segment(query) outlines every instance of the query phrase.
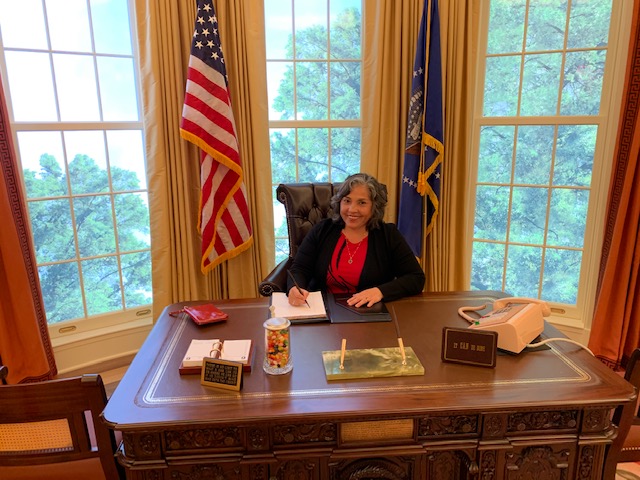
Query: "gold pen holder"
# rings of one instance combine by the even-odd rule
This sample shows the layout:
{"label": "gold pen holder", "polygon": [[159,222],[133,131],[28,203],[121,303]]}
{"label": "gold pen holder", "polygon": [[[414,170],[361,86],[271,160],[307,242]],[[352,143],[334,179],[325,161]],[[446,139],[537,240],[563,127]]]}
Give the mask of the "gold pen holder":
{"label": "gold pen holder", "polygon": [[291,371],[293,367],[290,342],[290,322],[287,318],[274,317],[265,321],[263,325],[265,330],[264,336],[265,340],[265,356],[263,364],[263,370],[270,375],[278,375],[285,374]]}

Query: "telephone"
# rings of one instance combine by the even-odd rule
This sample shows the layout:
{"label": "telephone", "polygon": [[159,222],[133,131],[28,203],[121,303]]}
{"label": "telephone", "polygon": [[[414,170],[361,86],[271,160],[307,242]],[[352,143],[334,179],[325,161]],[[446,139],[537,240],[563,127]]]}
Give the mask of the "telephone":
{"label": "telephone", "polygon": [[504,350],[515,353],[519,353],[544,330],[544,317],[551,315],[550,308],[546,302],[537,299],[509,297],[495,300],[493,304],[494,310],[478,318],[474,318],[466,314],[465,311],[476,311],[484,309],[486,305],[475,307],[459,307],[458,314],[471,323],[470,329],[494,331],[498,332],[498,348]]}

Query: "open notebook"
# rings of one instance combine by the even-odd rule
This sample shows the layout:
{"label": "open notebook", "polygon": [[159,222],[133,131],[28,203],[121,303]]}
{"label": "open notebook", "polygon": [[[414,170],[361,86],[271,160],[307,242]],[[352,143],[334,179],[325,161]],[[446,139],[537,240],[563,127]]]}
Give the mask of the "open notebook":
{"label": "open notebook", "polygon": [[290,305],[286,294],[282,292],[274,292],[271,296],[272,316],[277,317],[283,317],[289,319],[292,324],[318,322],[329,320],[326,310],[322,292],[318,291],[314,291],[309,293],[307,300],[309,305],[294,306]]}

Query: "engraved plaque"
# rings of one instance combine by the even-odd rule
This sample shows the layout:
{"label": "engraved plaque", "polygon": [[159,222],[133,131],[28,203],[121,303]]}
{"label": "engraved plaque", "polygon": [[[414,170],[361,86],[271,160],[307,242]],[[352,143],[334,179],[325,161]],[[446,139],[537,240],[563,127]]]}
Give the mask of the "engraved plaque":
{"label": "engraved plaque", "polygon": [[343,423],[340,428],[340,436],[342,442],[349,442],[387,440],[393,440],[404,439],[411,440],[414,436],[414,423],[412,419],[402,419],[400,420],[386,420],[372,421]]}

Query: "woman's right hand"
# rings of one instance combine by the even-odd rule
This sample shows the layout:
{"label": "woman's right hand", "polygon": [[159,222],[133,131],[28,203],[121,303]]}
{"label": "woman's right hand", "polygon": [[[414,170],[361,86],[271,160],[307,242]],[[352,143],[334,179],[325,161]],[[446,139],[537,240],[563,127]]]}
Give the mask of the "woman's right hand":
{"label": "woman's right hand", "polygon": [[302,289],[298,290],[294,285],[289,291],[288,296],[288,300],[290,305],[295,306],[299,306],[304,305],[309,294],[308,290]]}

